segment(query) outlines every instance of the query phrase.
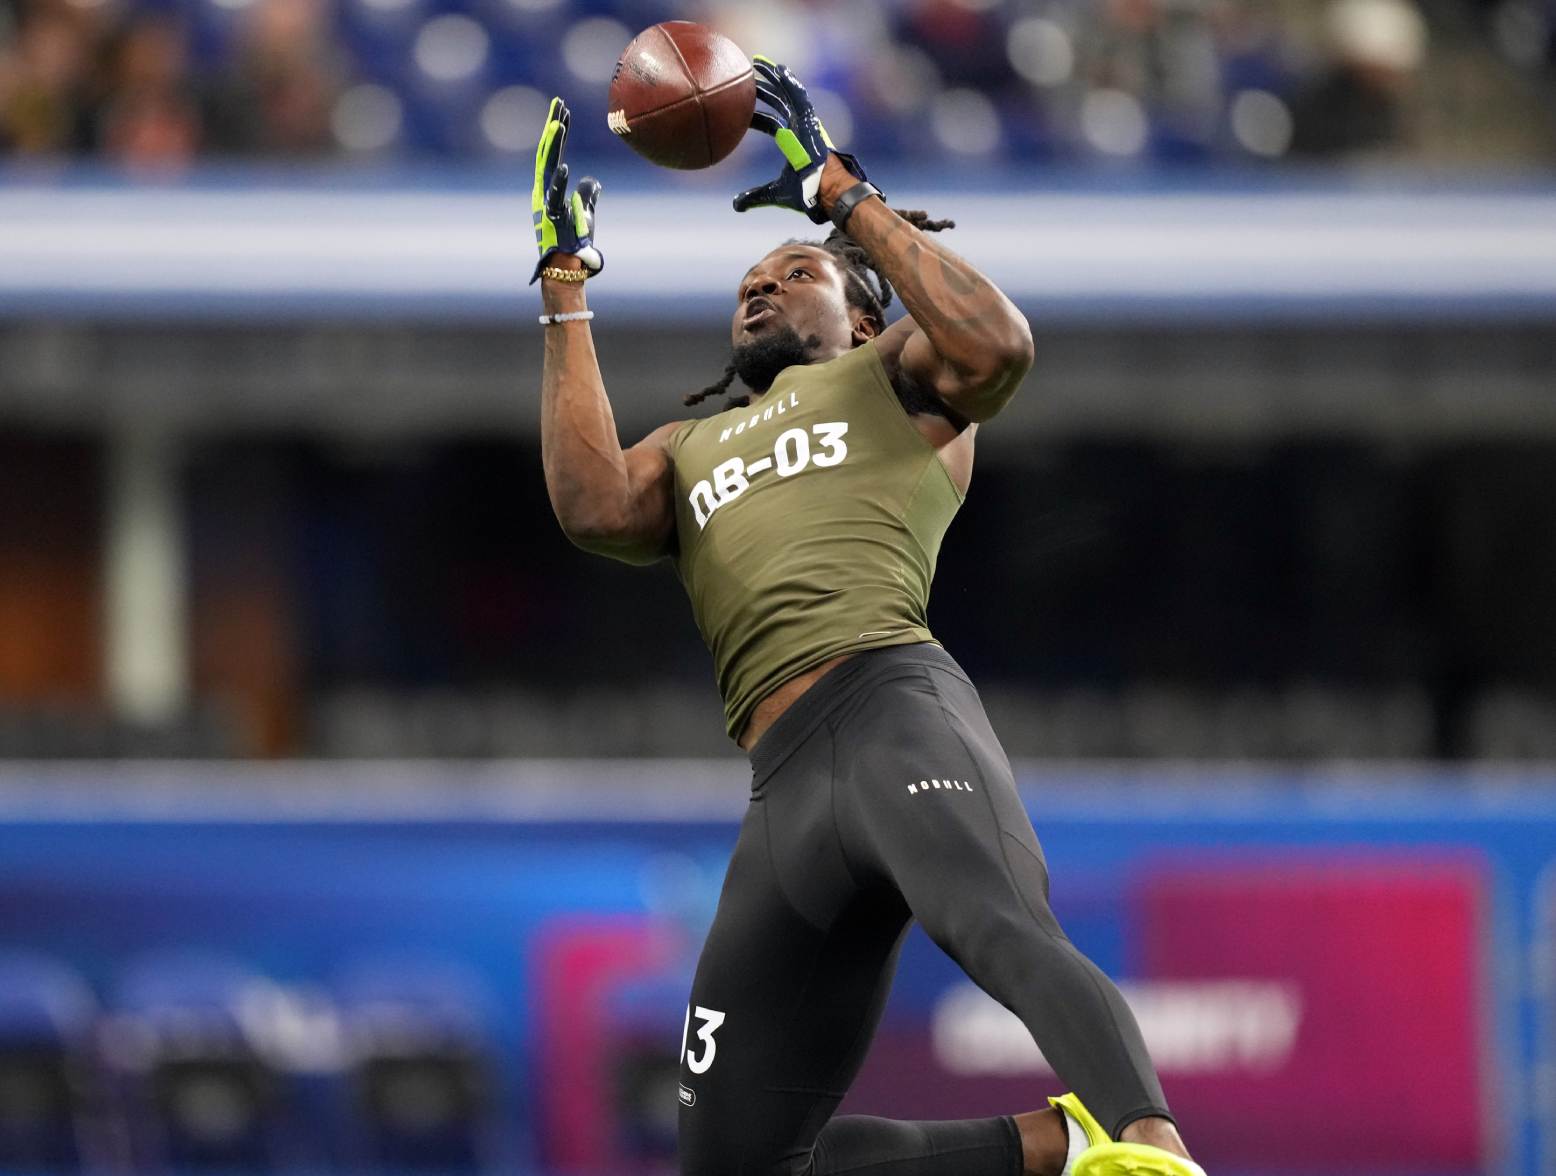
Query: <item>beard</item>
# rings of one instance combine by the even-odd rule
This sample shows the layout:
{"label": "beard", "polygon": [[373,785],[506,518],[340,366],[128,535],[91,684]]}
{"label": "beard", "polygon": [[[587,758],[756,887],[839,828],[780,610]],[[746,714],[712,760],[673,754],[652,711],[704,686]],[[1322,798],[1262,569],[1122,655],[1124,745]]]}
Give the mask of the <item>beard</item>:
{"label": "beard", "polygon": [[755,392],[765,392],[781,372],[791,366],[808,364],[810,353],[822,343],[820,337],[814,334],[803,339],[792,326],[785,324],[761,333],[757,338],[733,348],[732,361],[736,373],[745,384]]}

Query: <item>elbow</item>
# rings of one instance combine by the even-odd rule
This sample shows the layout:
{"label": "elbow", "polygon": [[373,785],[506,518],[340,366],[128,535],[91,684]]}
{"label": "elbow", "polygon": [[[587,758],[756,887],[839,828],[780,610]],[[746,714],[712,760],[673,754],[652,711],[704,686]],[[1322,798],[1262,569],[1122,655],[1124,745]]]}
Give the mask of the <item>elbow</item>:
{"label": "elbow", "polygon": [[616,558],[618,553],[625,545],[623,534],[616,528],[593,522],[571,521],[563,524],[564,535],[575,548],[590,554]]}
{"label": "elbow", "polygon": [[997,398],[1001,404],[1013,396],[1035,363],[1035,345],[1028,321],[1018,311],[1013,317],[1009,331],[993,350],[989,386],[998,390]]}
{"label": "elbow", "polygon": [[1024,316],[1013,314],[1009,329],[986,345],[978,363],[962,371],[962,391],[953,395],[942,395],[946,403],[968,422],[982,423],[997,415],[1015,394],[1035,362],[1035,347],[1030,328]]}
{"label": "elbow", "polygon": [[1009,330],[999,349],[1001,373],[1012,385],[1019,384],[1035,363],[1035,345],[1029,321],[1017,310],[1012,316]]}
{"label": "elbow", "polygon": [[583,526],[564,524],[562,528],[564,535],[573,546],[586,552],[597,553],[609,542],[609,533]]}
{"label": "elbow", "polygon": [[602,510],[589,508],[582,504],[570,504],[566,506],[554,503],[554,512],[564,534],[571,543],[585,550],[596,550],[616,539],[622,529],[619,523]]}
{"label": "elbow", "polygon": [[1035,361],[1035,346],[1029,323],[1018,313],[1013,316],[1005,330],[987,346],[978,374],[978,381],[986,387],[1014,390],[1030,371]]}
{"label": "elbow", "polygon": [[570,543],[581,550],[594,554],[610,555],[625,541],[625,537],[619,530],[603,526],[583,525],[563,526],[564,534]]}
{"label": "elbow", "polygon": [[564,535],[573,546],[590,554],[602,556],[633,565],[643,565],[655,562],[665,554],[665,541],[663,536],[641,533],[623,522],[600,516],[572,516],[564,519],[559,515]]}
{"label": "elbow", "polygon": [[971,383],[986,389],[1014,389],[1029,372],[1035,361],[1035,346],[1030,327],[1025,317],[1016,312],[1009,318],[997,335],[985,341],[976,363],[969,365],[966,375]]}

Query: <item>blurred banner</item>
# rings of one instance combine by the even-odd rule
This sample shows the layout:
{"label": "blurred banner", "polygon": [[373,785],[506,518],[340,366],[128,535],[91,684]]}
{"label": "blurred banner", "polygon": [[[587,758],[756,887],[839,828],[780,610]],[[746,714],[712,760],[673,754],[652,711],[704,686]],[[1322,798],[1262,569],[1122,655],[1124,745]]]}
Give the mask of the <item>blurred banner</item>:
{"label": "blurred banner", "polygon": [[[1122,960],[1109,960],[1138,1018],[1173,1105],[1195,1147],[1220,1169],[1390,1173],[1484,1170],[1494,1147],[1473,1106],[1495,1077],[1487,1068],[1490,1039],[1482,1014],[1488,956],[1484,863],[1425,852],[1408,856],[1301,848],[1280,851],[1277,862],[1232,848],[1206,859],[1162,846],[1163,862],[1132,868],[1124,895],[1071,894],[1097,908],[1088,916],[1122,928]],[[917,952],[903,968],[891,1026],[878,1040],[871,1066],[853,1094],[855,1104],[910,1117],[967,1117],[1029,1102],[1032,1088],[1058,1081],[1013,1016],[967,982]],[[1472,1114],[1444,1115],[1441,1108],[1469,1102]]]}
{"label": "blurred banner", "polygon": [[[614,764],[232,769],[9,768],[0,782],[0,1088],[41,1091],[0,1131],[0,1167],[191,1169],[651,1173],[673,1161],[678,1041],[689,979],[743,804],[739,763]],[[1071,770],[1027,765],[1021,778],[1053,872],[1055,909],[1077,945],[1124,985],[1197,1153],[1217,1173],[1354,1176],[1547,1172],[1555,1127],[1536,1080],[1549,1055],[1550,990],[1526,991],[1520,981],[1556,931],[1538,894],[1556,864],[1556,779],[1408,771],[1281,776],[1257,770]],[[1063,1089],[1021,1027],[914,929],[874,1049],[845,1109],[907,1118],[1017,1112]]]}

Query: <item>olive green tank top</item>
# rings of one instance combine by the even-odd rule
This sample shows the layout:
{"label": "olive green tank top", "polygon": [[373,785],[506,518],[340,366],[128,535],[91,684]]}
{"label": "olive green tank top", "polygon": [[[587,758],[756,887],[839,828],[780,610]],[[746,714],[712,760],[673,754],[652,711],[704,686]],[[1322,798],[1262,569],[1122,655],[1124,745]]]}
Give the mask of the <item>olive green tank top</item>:
{"label": "olive green tank top", "polygon": [[917,431],[893,390],[873,343],[867,343],[827,363],[789,367],[748,407],[685,423],[669,439],[676,485],[677,569],[713,659],[730,738],[738,739],[757,703],[783,681],[837,655],[877,647],[934,640],[926,623],[927,600],[942,537],[963,499],[931,443]]}

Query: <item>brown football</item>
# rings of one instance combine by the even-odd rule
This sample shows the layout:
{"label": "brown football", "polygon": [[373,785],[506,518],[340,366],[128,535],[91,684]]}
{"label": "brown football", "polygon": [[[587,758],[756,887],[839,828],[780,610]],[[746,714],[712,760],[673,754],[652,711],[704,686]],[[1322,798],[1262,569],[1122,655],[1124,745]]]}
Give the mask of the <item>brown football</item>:
{"label": "brown football", "polygon": [[750,60],[731,40],[702,25],[687,21],[666,21],[644,30],[629,43],[615,66],[608,94],[608,120],[611,130],[643,157],[659,165],[680,170],[709,167],[731,153],[748,128],[756,100],[755,78]]}

